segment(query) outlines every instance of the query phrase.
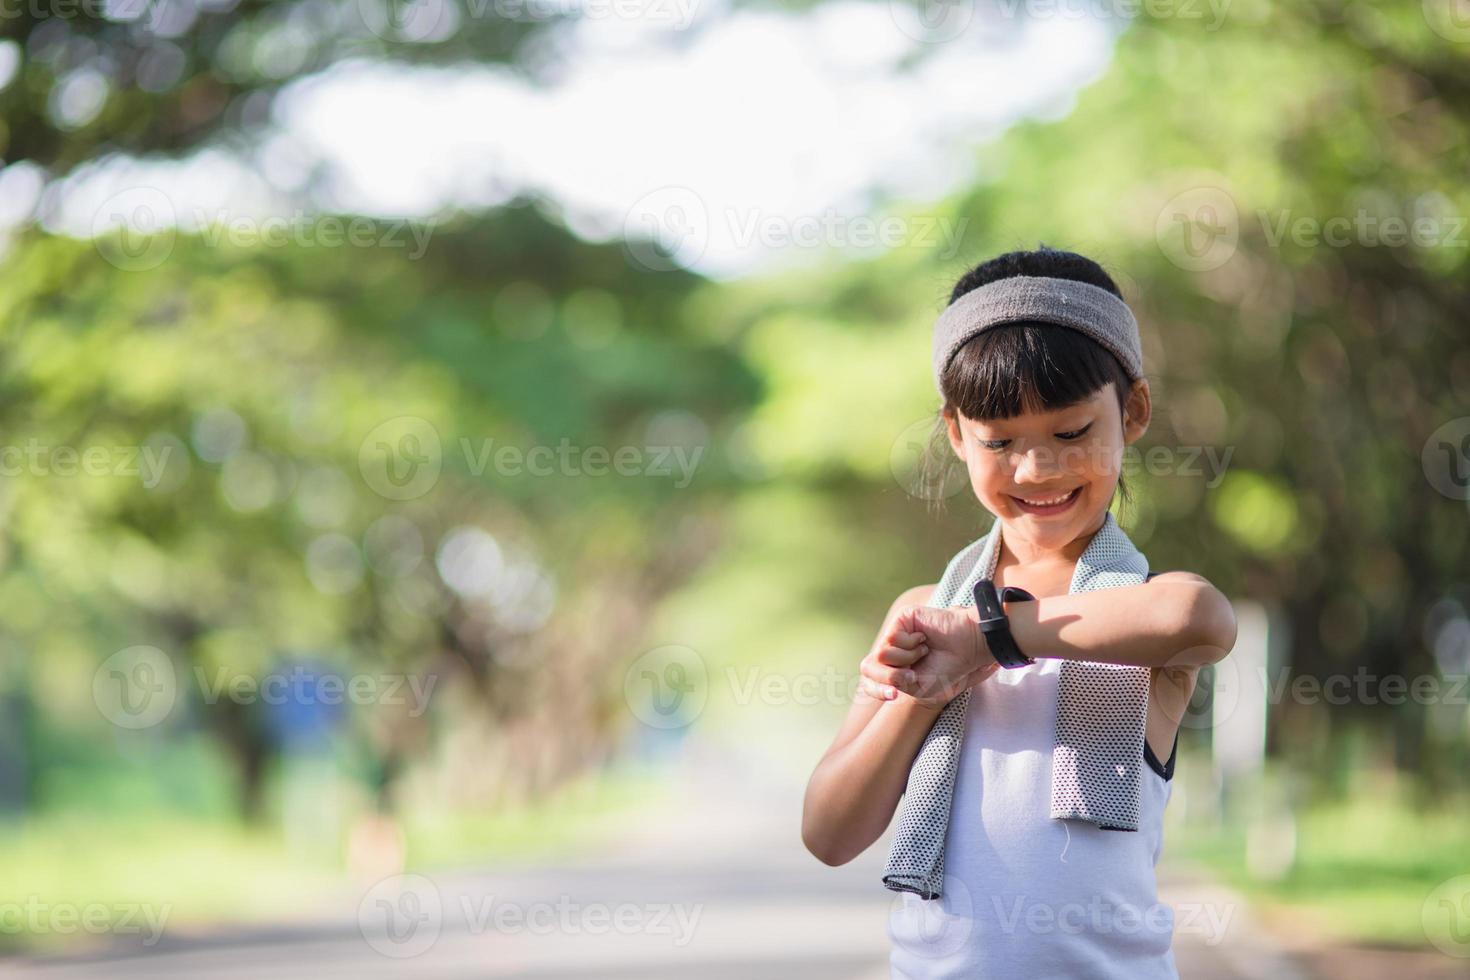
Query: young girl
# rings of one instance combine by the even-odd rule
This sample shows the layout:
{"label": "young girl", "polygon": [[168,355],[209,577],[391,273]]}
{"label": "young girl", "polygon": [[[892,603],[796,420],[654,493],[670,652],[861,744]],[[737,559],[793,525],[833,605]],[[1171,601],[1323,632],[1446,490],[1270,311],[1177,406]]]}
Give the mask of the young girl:
{"label": "young girl", "polygon": [[1135,320],[1112,279],[1095,261],[1045,248],[1009,253],[977,266],[960,279],[935,327],[934,368],[943,425],[980,504],[996,517],[989,531],[955,555],[938,584],[911,588],[895,600],[861,668],[862,684],[844,724],[809,780],[802,832],[808,850],[830,866],[849,862],[881,836],[903,802],[883,884],[900,894],[890,919],[892,973],[904,978],[1174,978],[1172,910],[1157,901],[1154,868],[1162,847],[1162,813],[1171,794],[1177,731],[1201,667],[1223,658],[1235,644],[1235,619],[1228,600],[1200,576],[1181,571],[1153,573],[1108,509],[1120,487],[1122,454],[1147,431],[1151,408]]}

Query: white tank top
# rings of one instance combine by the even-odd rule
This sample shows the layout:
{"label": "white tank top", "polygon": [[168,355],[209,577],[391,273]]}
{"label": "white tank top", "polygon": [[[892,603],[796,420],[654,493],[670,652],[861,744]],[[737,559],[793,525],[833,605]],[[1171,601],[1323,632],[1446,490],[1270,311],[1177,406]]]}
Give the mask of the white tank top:
{"label": "white tank top", "polygon": [[906,891],[895,898],[889,924],[892,976],[906,980],[941,978],[993,978],[997,980],[1159,980],[1178,980],[1172,951],[1173,909],[1157,900],[1155,865],[1162,851],[1162,815],[1171,793],[1175,748],[1163,765],[1146,744],[1139,830],[1135,832],[1103,830],[1085,822],[1050,819],[1049,804],[1059,659],[1045,657],[1026,667],[998,671],[974,689],[969,707],[946,843],[943,899],[925,901]]}

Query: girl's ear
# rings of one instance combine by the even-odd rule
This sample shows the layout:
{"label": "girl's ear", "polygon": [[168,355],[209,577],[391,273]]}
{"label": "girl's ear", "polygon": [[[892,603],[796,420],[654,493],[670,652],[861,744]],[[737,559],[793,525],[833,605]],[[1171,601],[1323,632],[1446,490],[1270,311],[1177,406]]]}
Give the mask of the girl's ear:
{"label": "girl's ear", "polygon": [[957,410],[944,415],[949,440],[953,451],[960,460],[964,462],[964,437],[959,425],[959,414]]}
{"label": "girl's ear", "polygon": [[1132,384],[1124,408],[1124,428],[1125,444],[1131,444],[1143,436],[1147,430],[1151,419],[1151,399],[1149,386],[1147,380],[1140,378]]}

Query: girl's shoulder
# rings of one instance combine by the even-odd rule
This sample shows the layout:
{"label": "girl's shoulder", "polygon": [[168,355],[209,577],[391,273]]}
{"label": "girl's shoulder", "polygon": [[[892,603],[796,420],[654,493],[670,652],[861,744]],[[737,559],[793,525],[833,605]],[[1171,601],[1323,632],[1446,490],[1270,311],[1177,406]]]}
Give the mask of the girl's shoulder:
{"label": "girl's shoulder", "polygon": [[937,583],[916,586],[907,590],[899,596],[895,603],[896,606],[911,605],[923,606],[928,604],[937,588]]}
{"label": "girl's shoulder", "polygon": [[884,629],[888,629],[905,608],[927,605],[937,587],[937,583],[912,587],[899,594],[893,601],[884,619],[885,624]]}
{"label": "girl's shoulder", "polygon": [[1202,585],[1212,585],[1207,579],[1195,573],[1177,570],[1160,572],[1156,571],[1149,571],[1145,581],[1151,581],[1158,578],[1164,581],[1175,582],[1189,582]]}

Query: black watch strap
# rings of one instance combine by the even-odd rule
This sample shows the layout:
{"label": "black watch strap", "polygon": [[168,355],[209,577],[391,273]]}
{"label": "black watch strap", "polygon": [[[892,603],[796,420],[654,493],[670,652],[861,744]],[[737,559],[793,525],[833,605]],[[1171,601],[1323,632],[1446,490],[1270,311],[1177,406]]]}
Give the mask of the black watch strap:
{"label": "black watch strap", "polygon": [[975,604],[979,617],[979,627],[984,634],[989,649],[1000,666],[1011,669],[1025,666],[1035,662],[1019,649],[1009,629],[1009,622],[1003,603],[1013,601],[1035,601],[1035,596],[1021,588],[1008,586],[998,590],[991,579],[981,579],[975,584],[974,591]]}

